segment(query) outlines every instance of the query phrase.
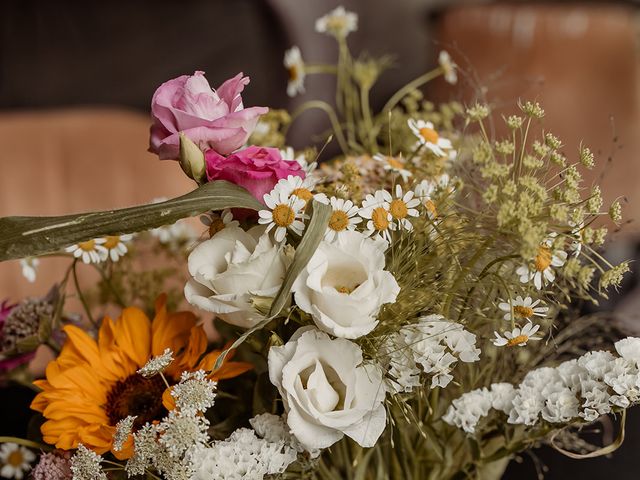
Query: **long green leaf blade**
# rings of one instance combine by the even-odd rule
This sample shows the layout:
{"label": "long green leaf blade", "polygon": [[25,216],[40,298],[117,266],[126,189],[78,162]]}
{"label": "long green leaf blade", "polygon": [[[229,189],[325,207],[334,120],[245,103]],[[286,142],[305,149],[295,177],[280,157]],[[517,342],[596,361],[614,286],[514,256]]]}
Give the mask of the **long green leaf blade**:
{"label": "long green leaf blade", "polygon": [[126,208],[117,210],[84,213],[52,217],[8,217],[0,218],[0,261],[15,259],[55,252],[69,245],[107,235],[117,235],[142,231],[173,223],[180,219],[196,215],[211,210],[221,210],[227,208],[242,208],[258,210],[264,207],[243,188],[225,181],[216,181],[205,184],[183,196],[163,202]]}
{"label": "long green leaf blade", "polygon": [[302,270],[307,264],[313,255],[324,236],[332,211],[331,207],[314,200],[313,203],[313,212],[309,224],[295,253],[293,261],[286,273],[285,279],[272,304],[269,313],[269,317],[273,318],[278,315],[288,300],[290,292],[294,282]]}

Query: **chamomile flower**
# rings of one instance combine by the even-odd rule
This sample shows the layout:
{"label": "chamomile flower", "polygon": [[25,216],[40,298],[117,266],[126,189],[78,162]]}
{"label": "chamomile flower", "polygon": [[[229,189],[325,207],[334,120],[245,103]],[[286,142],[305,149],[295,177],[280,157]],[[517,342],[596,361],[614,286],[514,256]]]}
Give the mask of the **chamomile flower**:
{"label": "chamomile flower", "polygon": [[354,230],[357,224],[362,222],[362,218],[357,215],[359,211],[358,207],[354,205],[351,200],[346,200],[335,197],[331,197],[329,200],[333,211],[329,220],[324,238],[330,242],[335,239],[340,240],[344,232]]}
{"label": "chamomile flower", "polygon": [[342,5],[338,7],[322,17],[316,20],[315,28],[318,33],[324,33],[333,36],[337,39],[345,38],[350,33],[357,30],[358,24],[358,17],[355,13],[346,11]]}
{"label": "chamomile flower", "polygon": [[525,326],[521,328],[517,327],[510,331],[505,332],[503,337],[498,332],[494,332],[495,337],[492,341],[494,345],[500,347],[504,346],[508,347],[521,346],[525,346],[530,341],[538,341],[542,338],[534,336],[539,329],[539,325],[535,325],[529,321]]}
{"label": "chamomile flower", "polygon": [[364,234],[368,236],[374,235],[378,235],[390,242],[390,232],[396,229],[396,225],[393,221],[393,218],[389,210],[390,204],[393,199],[390,193],[385,190],[378,190],[373,195],[368,194],[363,202],[359,215],[368,221],[366,226],[367,230]]}
{"label": "chamomile flower", "polygon": [[40,262],[38,258],[32,257],[28,257],[20,260],[20,264],[22,272],[22,274],[29,283],[34,283],[37,275],[37,269]]}
{"label": "chamomile flower", "polygon": [[313,194],[312,192],[317,182],[316,180],[311,177],[305,177],[304,179],[298,176],[289,175],[286,179],[280,179],[274,188],[274,190],[287,196],[296,197],[304,202],[305,206],[310,200],[315,198],[323,203],[328,203],[325,194]]}
{"label": "chamomile flower", "polygon": [[208,214],[200,216],[200,220],[208,229],[209,236],[212,237],[217,233],[227,227],[239,227],[239,222],[233,219],[233,213],[228,209],[224,209],[221,214],[210,212]]}
{"label": "chamomile flower", "polygon": [[14,478],[19,480],[24,478],[26,472],[31,471],[31,464],[36,458],[35,454],[26,448],[14,443],[3,443],[0,447],[0,463],[2,466],[0,469],[0,475],[4,478]]}
{"label": "chamomile flower", "polygon": [[409,127],[418,139],[419,143],[423,145],[434,154],[440,157],[448,156],[447,152],[453,148],[451,141],[445,138],[441,137],[435,129],[433,123],[428,121],[408,119],[408,125]]}
{"label": "chamomile flower", "polygon": [[539,299],[534,301],[531,297],[528,296],[524,298],[522,296],[518,296],[510,303],[506,302],[502,302],[498,304],[499,309],[505,312],[503,319],[509,322],[513,320],[517,321],[525,319],[530,320],[532,316],[544,317],[550,308],[537,305],[541,304]]}
{"label": "chamomile flower", "polygon": [[438,62],[444,73],[444,78],[447,83],[452,84],[456,84],[458,79],[457,74],[457,66],[452,60],[450,55],[446,50],[442,50],[439,55]]}
{"label": "chamomile flower", "polygon": [[515,272],[519,276],[522,283],[527,283],[533,280],[535,287],[539,290],[545,285],[552,283],[555,279],[555,274],[553,269],[564,265],[567,258],[567,253],[561,250],[552,250],[551,244],[547,241],[540,245],[537,254],[530,265],[521,265]]}
{"label": "chamomile flower", "polygon": [[72,253],[74,257],[82,260],[86,264],[94,263],[97,264],[105,260],[109,254],[107,248],[103,245],[107,242],[105,238],[98,238],[75,244],[65,248],[66,253]]}
{"label": "chamomile flower", "polygon": [[108,250],[108,255],[110,259],[114,262],[116,262],[128,252],[126,244],[128,242],[133,238],[133,234],[125,234],[119,235],[109,236],[105,237],[104,248]]}
{"label": "chamomile flower", "polygon": [[429,218],[434,220],[438,215],[437,209],[432,197],[433,192],[439,187],[435,182],[424,180],[414,188],[415,195],[419,201],[425,209]]}
{"label": "chamomile flower", "polygon": [[284,65],[287,70],[288,74],[287,95],[292,97],[305,92],[304,80],[306,75],[304,62],[302,58],[300,50],[297,46],[294,46],[285,52],[284,59]]}
{"label": "chamomile flower", "polygon": [[418,198],[414,198],[415,193],[413,191],[409,190],[403,193],[402,187],[398,184],[395,185],[395,196],[389,204],[389,211],[392,217],[399,227],[411,231],[414,227],[407,217],[419,217],[419,212],[415,207],[420,206],[420,201]]}
{"label": "chamomile flower", "polygon": [[393,172],[399,174],[404,182],[407,182],[412,175],[410,171],[405,168],[405,164],[401,157],[397,157],[380,154],[375,154],[373,159],[383,164],[383,170]]}
{"label": "chamomile flower", "polygon": [[305,218],[302,212],[307,202],[296,196],[290,196],[281,190],[274,189],[269,193],[264,195],[264,202],[269,209],[261,210],[258,213],[259,217],[258,224],[267,224],[266,233],[275,228],[275,232],[274,237],[277,242],[282,242],[285,238],[287,229],[290,229],[300,236],[305,226],[302,220]]}

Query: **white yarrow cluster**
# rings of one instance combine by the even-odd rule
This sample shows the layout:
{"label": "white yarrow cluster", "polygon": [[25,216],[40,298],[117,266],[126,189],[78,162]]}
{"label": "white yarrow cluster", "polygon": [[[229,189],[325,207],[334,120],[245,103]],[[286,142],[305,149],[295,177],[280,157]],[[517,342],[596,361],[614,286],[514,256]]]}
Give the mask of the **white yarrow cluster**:
{"label": "white yarrow cluster", "polygon": [[172,350],[168,348],[166,348],[163,353],[150,359],[144,366],[136,372],[147,378],[154,376],[164,371],[172,362],[174,358]]}
{"label": "white yarrow cluster", "polygon": [[71,469],[73,473],[73,480],[107,480],[107,477],[100,465],[102,461],[102,457],[94,452],[88,449],[84,445],[79,444],[75,453],[71,459]]}
{"label": "white yarrow cluster", "polygon": [[177,407],[182,410],[190,409],[202,412],[213,406],[215,400],[216,382],[207,379],[206,372],[201,370],[194,372],[183,372],[180,383],[174,386],[171,391],[171,395],[175,400]]}
{"label": "white yarrow cluster", "polygon": [[113,443],[113,447],[114,451],[122,451],[124,444],[127,440],[132,432],[133,425],[137,417],[130,415],[119,421],[116,425],[116,431],[114,435]]}
{"label": "white yarrow cluster", "polygon": [[397,392],[408,392],[420,384],[420,376],[422,372],[431,376],[431,388],[447,386],[453,378],[451,372],[458,361],[467,362],[474,362],[479,360],[480,350],[475,346],[476,336],[465,329],[461,324],[445,320],[441,315],[429,315],[420,319],[417,323],[403,327],[399,332],[391,336],[383,348],[385,362],[388,368],[388,373],[392,378],[389,383],[391,389]]}
{"label": "white yarrow cluster", "polygon": [[554,424],[566,423],[579,418],[590,423],[615,408],[626,408],[640,400],[640,338],[629,337],[614,344],[619,357],[605,351],[589,352],[579,358],[564,362],[555,368],[545,367],[530,371],[516,388],[509,384],[493,384],[490,389],[482,388],[464,394],[454,401],[443,418],[446,422],[473,434],[479,421],[488,415],[491,409],[500,411],[507,415],[508,424],[520,424],[531,426],[542,420]]}
{"label": "white yarrow cluster", "polygon": [[176,409],[172,410],[162,421],[156,424],[146,424],[133,435],[134,443],[134,455],[127,461],[126,471],[129,476],[142,475],[147,469],[154,469],[160,473],[168,480],[190,480],[194,474],[194,465],[193,458],[197,451],[206,448],[209,439],[208,432],[209,422],[202,413],[213,405],[215,396],[215,383],[207,379],[204,371],[184,372],[180,382],[172,388],[171,392],[176,402]]}

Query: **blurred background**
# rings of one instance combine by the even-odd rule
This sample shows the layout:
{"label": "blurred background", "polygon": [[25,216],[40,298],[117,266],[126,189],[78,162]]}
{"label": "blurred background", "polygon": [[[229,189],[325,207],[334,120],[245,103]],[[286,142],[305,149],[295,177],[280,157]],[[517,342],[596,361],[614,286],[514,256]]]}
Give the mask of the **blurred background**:
{"label": "blurred background", "polygon": [[[396,68],[385,74],[373,92],[373,106],[381,106],[397,89],[436,64],[438,51],[446,48],[463,71],[455,88],[440,80],[426,86],[426,95],[435,101],[458,100],[466,104],[482,97],[500,113],[512,113],[519,98],[539,100],[548,114],[544,126],[562,139],[568,156],[576,153],[581,141],[595,152],[600,164],[589,181],[601,181],[606,203],[613,200],[606,192],[622,192],[625,217],[632,220],[615,235],[607,255],[619,259],[636,257],[640,205],[640,8],[635,1],[517,1],[510,2],[423,0],[153,0],[98,2],[7,0],[0,2],[0,215],[50,215],[127,206],[187,192],[194,187],[174,162],[161,162],[147,151],[150,100],[155,88],[168,79],[203,69],[213,87],[242,70],[252,81],[243,95],[245,104],[293,109],[307,98],[334,99],[331,77],[308,76],[306,96],[290,99],[286,94],[287,76],[282,64],[284,50],[297,44],[307,62],[332,62],[337,55],[335,41],[314,31],[314,20],[340,4],[359,14],[359,30],[348,39],[354,53],[394,54]],[[617,479],[637,479],[635,453],[640,446],[640,431],[629,428],[629,439],[610,463],[604,459],[575,462],[543,450],[543,463],[553,467],[546,478],[600,479],[614,472]],[[0,263],[0,299],[43,294],[59,276],[58,263],[42,262],[36,283],[24,281],[17,262]],[[321,114],[308,113],[290,130],[292,146],[304,146],[327,126]],[[640,331],[640,295],[630,294],[616,302],[618,322]],[[506,478],[536,479],[538,472],[530,458],[511,466]]]}

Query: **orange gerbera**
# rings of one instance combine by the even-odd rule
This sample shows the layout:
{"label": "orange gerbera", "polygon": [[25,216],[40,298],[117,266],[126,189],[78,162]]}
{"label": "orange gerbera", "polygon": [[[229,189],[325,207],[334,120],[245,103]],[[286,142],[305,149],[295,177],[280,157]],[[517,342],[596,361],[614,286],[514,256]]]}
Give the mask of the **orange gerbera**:
{"label": "orange gerbera", "polygon": [[[58,358],[48,364],[46,371],[46,379],[33,382],[43,390],[32,401],[31,408],[42,413],[47,420],[41,427],[44,441],[64,450],[75,448],[80,443],[100,454],[110,451],[117,457],[124,460],[132,455],[132,439],[131,435],[121,451],[113,451],[113,438],[117,422],[130,415],[135,416],[134,430],[146,423],[161,419],[172,406],[161,400],[167,387],[159,374],[147,379],[136,372],[154,356],[160,355],[168,347],[174,352],[174,360],[163,373],[169,383],[177,383],[182,372],[202,369],[210,372],[222,351],[213,351],[203,356],[207,347],[205,331],[191,312],[167,313],[165,295],[156,300],[156,315],[152,322],[139,308],[127,307],[116,321],[106,316],[100,328],[97,341],[77,326],[66,326],[65,331],[68,337]],[[209,375],[212,380],[220,380],[234,377],[252,368],[252,364],[226,361]]]}

